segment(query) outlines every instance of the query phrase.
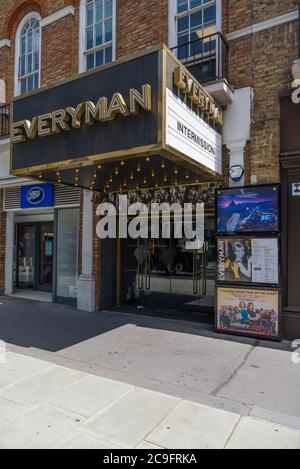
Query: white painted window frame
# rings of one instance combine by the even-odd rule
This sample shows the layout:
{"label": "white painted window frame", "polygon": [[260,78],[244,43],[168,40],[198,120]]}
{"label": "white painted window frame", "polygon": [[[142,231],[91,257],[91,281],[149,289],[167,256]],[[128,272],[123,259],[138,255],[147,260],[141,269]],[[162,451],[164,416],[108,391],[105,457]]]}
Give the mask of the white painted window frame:
{"label": "white painted window frame", "polygon": [[[86,40],[85,33],[86,27],[85,29],[86,21],[86,4],[87,0],[80,0],[80,8],[79,15],[80,13],[79,24],[79,69],[79,73],[86,72],[86,58],[85,53],[86,49],[85,46]],[[112,61],[116,61],[116,0],[113,0],[112,23]]]}
{"label": "white painted window frame", "polygon": [[[176,26],[177,8],[177,0],[169,0],[169,20],[168,18],[169,26],[169,32],[168,36],[169,48],[177,47],[177,30]],[[216,0],[216,24],[217,32],[222,32],[222,0]],[[199,11],[204,6],[194,7],[193,11]],[[184,13],[181,14],[184,15]]]}
{"label": "white painted window frame", "polygon": [[40,28],[40,33],[39,38],[40,42],[39,47],[39,62],[38,85],[39,89],[41,85],[41,62],[42,50],[41,52],[42,46],[42,34],[41,17],[39,13],[35,11],[31,11],[23,17],[21,21],[18,26],[16,33],[15,50],[15,59],[14,82],[14,96],[19,96],[21,93],[19,75],[18,77],[19,67],[20,43],[21,31],[28,20],[32,18],[36,18],[39,22]]}

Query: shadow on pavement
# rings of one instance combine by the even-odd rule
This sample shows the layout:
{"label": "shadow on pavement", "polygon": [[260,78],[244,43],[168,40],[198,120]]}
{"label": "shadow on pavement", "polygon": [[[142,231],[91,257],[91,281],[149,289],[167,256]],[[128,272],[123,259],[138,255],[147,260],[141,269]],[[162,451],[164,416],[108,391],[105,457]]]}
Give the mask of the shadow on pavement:
{"label": "shadow on pavement", "polygon": [[181,315],[177,316],[170,314],[171,318],[166,314],[162,317],[155,311],[145,311],[127,308],[122,312],[118,311],[105,311],[98,313],[87,313],[78,311],[74,307],[10,297],[0,297],[0,339],[17,346],[35,348],[50,352],[57,352],[127,325],[133,325],[139,327],[163,330],[214,338],[221,340],[238,342],[243,344],[256,345],[287,350],[291,350],[289,342],[277,343],[257,340],[249,338],[222,335],[215,333],[211,324],[206,324],[195,319],[187,320],[192,317],[187,315],[183,321]]}

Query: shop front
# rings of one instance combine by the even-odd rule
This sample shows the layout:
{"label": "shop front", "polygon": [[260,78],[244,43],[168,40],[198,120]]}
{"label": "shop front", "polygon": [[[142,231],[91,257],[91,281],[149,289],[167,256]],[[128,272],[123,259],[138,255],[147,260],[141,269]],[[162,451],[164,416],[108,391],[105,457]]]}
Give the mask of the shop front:
{"label": "shop front", "polygon": [[[299,90],[296,89],[293,94],[290,90],[281,94],[280,103],[281,118],[280,122],[281,134],[281,148],[280,161],[281,169],[282,203],[283,259],[284,288],[283,301],[283,318],[286,338],[295,339],[299,339],[300,335],[300,291],[299,287],[300,269],[300,251],[299,247],[300,231],[300,221],[299,217],[300,209],[300,138],[299,134],[300,122],[300,113]],[[294,94],[296,99],[292,99]]]}
{"label": "shop front", "polygon": [[[78,240],[79,232],[79,207],[80,199],[78,190],[46,183],[28,184],[4,188],[4,209],[7,219],[5,288],[7,295],[16,293],[21,296],[36,298],[47,298],[52,302],[75,303],[77,294],[78,260],[79,244]],[[40,295],[40,291],[48,294]]]}
{"label": "shop front", "polygon": [[[91,72],[84,73],[71,80],[15,100],[11,140],[12,144],[11,173],[18,176],[28,175],[46,184],[56,184],[85,189],[83,209],[81,276],[79,282],[79,296],[92,297],[94,290],[100,297],[100,308],[123,304],[190,310],[209,311],[212,319],[215,300],[215,220],[214,195],[222,180],[222,136],[223,114],[210,95],[167,48],[157,47]],[[174,237],[174,229],[185,222],[172,213],[169,220],[170,234],[167,238],[161,232],[158,236],[122,237],[118,231],[114,239],[100,239],[100,256],[95,259],[95,230],[97,219],[95,201],[115,203],[119,195],[127,195],[129,202],[148,206],[154,202],[166,204],[204,204],[204,236],[191,242],[185,235]],[[58,211],[54,228],[54,249],[65,251],[60,245],[66,239],[59,232],[60,220]],[[94,283],[95,262],[101,262],[98,284]],[[50,248],[50,225],[42,242]],[[58,253],[55,274],[58,283],[60,257]],[[42,232],[40,227],[34,227],[37,240]],[[37,246],[34,257],[40,259],[41,248]],[[50,266],[50,256],[41,261]],[[94,206],[93,222],[88,214]],[[36,286],[41,281],[37,271]],[[56,285],[56,297],[61,296]],[[94,194],[89,201],[87,193]]]}

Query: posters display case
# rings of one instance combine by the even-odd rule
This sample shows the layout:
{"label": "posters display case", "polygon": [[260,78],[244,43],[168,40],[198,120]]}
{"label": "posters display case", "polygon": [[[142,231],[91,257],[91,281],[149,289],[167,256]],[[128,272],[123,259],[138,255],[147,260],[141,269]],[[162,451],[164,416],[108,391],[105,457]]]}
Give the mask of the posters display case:
{"label": "posters display case", "polygon": [[247,237],[240,236],[236,237],[223,237],[217,239],[217,282],[262,284],[271,285],[278,285],[279,281],[279,252],[278,239],[275,237]]}
{"label": "posters display case", "polygon": [[266,232],[278,232],[280,227],[279,218],[279,186],[275,184],[274,185],[254,186],[241,188],[227,189],[219,189],[216,194],[217,224],[217,232],[220,234],[230,234]]}
{"label": "posters display case", "polygon": [[280,294],[279,290],[267,289],[269,290],[235,287],[217,287],[216,312],[216,329],[220,332],[238,334],[270,339],[275,340],[279,340],[280,336],[280,310],[279,306]]}

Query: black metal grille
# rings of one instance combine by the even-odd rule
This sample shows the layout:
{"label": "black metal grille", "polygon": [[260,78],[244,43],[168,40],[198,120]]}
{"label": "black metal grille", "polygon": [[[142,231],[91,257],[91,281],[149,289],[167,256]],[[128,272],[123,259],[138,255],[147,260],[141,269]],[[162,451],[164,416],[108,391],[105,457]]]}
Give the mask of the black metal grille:
{"label": "black metal grille", "polygon": [[228,44],[221,33],[216,33],[187,43],[178,45],[177,47],[171,49],[182,63],[187,67],[197,80],[203,83],[227,78],[228,64]]}
{"label": "black metal grille", "polygon": [[10,131],[10,105],[0,105],[0,138],[9,136]]}

